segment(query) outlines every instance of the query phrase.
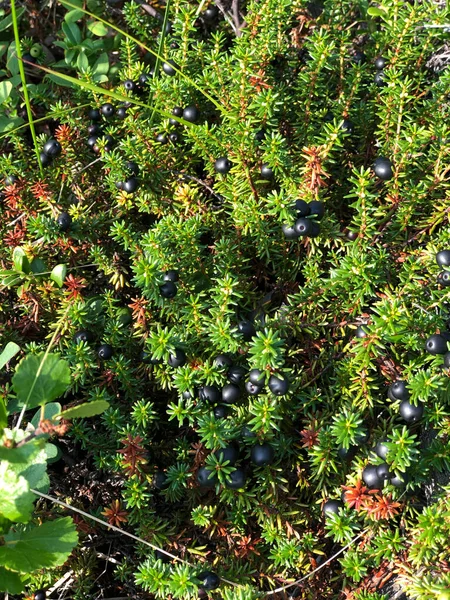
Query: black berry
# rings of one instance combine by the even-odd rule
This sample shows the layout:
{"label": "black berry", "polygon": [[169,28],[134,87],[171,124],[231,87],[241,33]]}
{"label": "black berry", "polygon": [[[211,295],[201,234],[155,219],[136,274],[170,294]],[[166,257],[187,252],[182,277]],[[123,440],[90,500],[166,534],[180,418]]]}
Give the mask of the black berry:
{"label": "black berry", "polygon": [[388,448],[385,443],[387,440],[383,439],[383,440],[378,441],[374,449],[374,450],[377,455],[378,456],[384,460],[386,460],[386,458],[388,454]]}
{"label": "black berry", "polygon": [[217,367],[222,368],[229,367],[232,365],[232,361],[230,357],[229,356],[225,354],[220,354],[222,355],[219,355],[215,358],[214,363]]}
{"label": "black berry", "polygon": [[50,156],[43,152],[40,152],[40,160],[43,167],[44,165],[44,167],[52,163],[52,159]]}
{"label": "black berry", "polygon": [[218,482],[216,474],[212,471],[203,466],[204,467],[200,467],[197,473],[197,481],[201,487],[206,488],[213,488],[216,484]]}
{"label": "black berry", "polygon": [[172,367],[180,367],[187,363],[187,358],[185,353],[183,349],[179,348],[176,348],[174,353],[169,355],[168,360],[168,365]]}
{"label": "black berry", "polygon": [[46,600],[46,592],[43,590],[41,589],[34,592],[34,600]]}
{"label": "black berry", "polygon": [[379,157],[374,161],[373,168],[376,176],[383,180],[389,180],[393,177],[392,164],[390,160],[384,157]]}
{"label": "black berry", "polygon": [[218,419],[222,419],[227,417],[229,412],[228,407],[224,406],[218,406],[214,408],[213,413],[215,418]]}
{"label": "black berry", "polygon": [[437,253],[435,257],[437,263],[440,267],[449,266],[450,266],[450,250],[442,250]]}
{"label": "black berry", "polygon": [[237,365],[233,365],[228,369],[227,376],[230,382],[238,385],[244,378],[247,372],[247,371],[244,367]]}
{"label": "black berry", "polygon": [[434,355],[444,354],[448,351],[447,342],[444,336],[440,334],[432,334],[427,340],[425,344],[425,348],[428,353]]}
{"label": "black berry", "polygon": [[120,107],[117,109],[116,116],[120,119],[125,119],[127,115],[126,108],[124,107]]}
{"label": "black berry", "polygon": [[273,447],[266,443],[258,444],[252,447],[251,452],[251,461],[257,466],[264,466],[269,464],[273,461],[275,454]]}
{"label": "black berry", "polygon": [[307,202],[303,200],[300,199],[295,201],[295,210],[296,208],[298,218],[308,216],[310,213],[310,203]]}
{"label": "black berry", "polygon": [[312,228],[312,221],[309,219],[302,217],[298,219],[297,219],[294,225],[294,229],[298,236],[306,236],[311,232]]}
{"label": "black berry", "polygon": [[172,76],[176,75],[176,69],[180,70],[179,69],[179,67],[174,61],[170,60],[166,62],[164,62],[162,67],[165,74],[169,76]]}
{"label": "black berry", "polygon": [[375,68],[380,71],[386,67],[388,63],[387,59],[384,57],[380,56],[376,58],[374,62]]}
{"label": "black berry", "polygon": [[437,280],[439,284],[445,287],[449,287],[450,285],[450,271],[443,271],[439,273],[438,278]]}
{"label": "black berry", "polygon": [[126,90],[129,91],[134,91],[136,87],[136,83],[133,81],[129,79],[125,81],[124,81],[123,85]]}
{"label": "black berry", "polygon": [[102,131],[100,125],[95,123],[88,126],[87,131],[90,136],[99,135]]}
{"label": "black berry", "polygon": [[400,404],[399,409],[400,416],[408,423],[414,423],[421,419],[424,412],[424,408],[423,404],[416,405],[410,404],[407,400],[403,400]]}
{"label": "black berry", "polygon": [[248,377],[249,381],[255,385],[259,386],[263,386],[263,385],[265,381],[265,377],[264,372],[258,369],[252,369],[249,373]]}
{"label": "black berry", "polygon": [[114,115],[115,111],[114,106],[110,103],[105,103],[100,107],[100,111],[102,115],[106,118],[110,118]]}
{"label": "black berry", "polygon": [[222,389],[222,401],[227,404],[233,404],[237,402],[241,395],[241,389],[236,385],[231,383],[225,385]]}
{"label": "black berry", "polygon": [[371,489],[381,489],[383,484],[383,480],[378,476],[377,471],[377,467],[374,465],[369,465],[362,471],[362,477],[365,484]]}
{"label": "black berry", "polygon": [[323,514],[326,516],[330,514],[338,514],[340,509],[344,509],[344,505],[341,501],[337,500],[329,500],[324,503],[324,504],[322,508]]}
{"label": "black berry", "polygon": [[248,320],[243,320],[238,323],[238,329],[239,333],[243,336],[244,340],[248,341],[252,339],[255,334],[256,336],[256,331],[254,326],[252,322]]}
{"label": "black berry", "polygon": [[199,390],[199,400],[206,401],[212,404],[215,403],[219,403],[222,399],[222,395],[220,390],[214,385],[204,385]]}
{"label": "black berry", "polygon": [[259,129],[255,134],[254,139],[258,142],[262,142],[264,139],[266,135],[266,131],[263,129]]}
{"label": "black berry", "polygon": [[374,78],[374,82],[377,87],[384,87],[388,84],[385,80],[386,75],[384,71],[379,71],[375,74]]}
{"label": "black berry", "polygon": [[91,109],[88,114],[90,120],[93,121],[99,121],[101,118],[101,114],[99,109],[93,108],[95,109]]}
{"label": "black berry", "polygon": [[389,478],[390,475],[389,466],[387,463],[381,463],[381,464],[377,466],[377,476],[383,481]]}
{"label": "black berry", "polygon": [[197,575],[197,579],[201,582],[201,586],[202,586],[204,590],[209,591],[216,589],[220,586],[220,579],[217,574],[210,571],[205,571]]}
{"label": "black berry", "polygon": [[261,385],[257,385],[251,382],[252,381],[247,381],[245,384],[245,389],[248,394],[251,395],[255,396],[260,394],[262,390],[262,386]]}
{"label": "black berry", "polygon": [[73,341],[76,343],[83,342],[88,343],[92,341],[93,337],[92,333],[86,330],[81,330],[76,333],[75,333],[73,337]]}
{"label": "black berry", "polygon": [[211,4],[213,5],[209,5],[203,13],[202,16],[205,22],[211,23],[217,20],[217,19],[219,15],[219,11],[218,9],[215,5]]}
{"label": "black berry", "polygon": [[174,144],[178,143],[179,139],[180,141],[180,137],[177,133],[173,132],[169,134],[169,140]]}
{"label": "black berry", "polygon": [[164,281],[170,281],[174,283],[178,281],[179,279],[179,272],[176,270],[171,269],[165,272],[163,277]]}
{"label": "black berry", "polygon": [[57,223],[59,227],[60,230],[64,232],[69,230],[71,226],[72,222],[72,219],[70,215],[66,212],[61,212],[57,219]]}
{"label": "black berry", "polygon": [[141,73],[138,80],[140,86],[145,86],[151,78],[152,77],[148,74],[146,73]]}
{"label": "black berry", "polygon": [[222,462],[228,461],[230,465],[234,466],[239,457],[239,450],[235,444],[231,444],[223,448],[219,449],[214,453],[217,457]]}
{"label": "black berry", "polygon": [[224,157],[219,157],[215,162],[215,163],[214,167],[216,172],[222,174],[227,174],[230,170],[232,168],[232,164],[230,160],[228,158]]}
{"label": "black berry", "polygon": [[389,480],[389,483],[394,486],[400,488],[405,486],[409,479],[409,478],[404,472],[401,476],[397,475],[396,475]]}
{"label": "black berry", "polygon": [[135,177],[131,177],[123,183],[123,190],[127,193],[133,193],[137,189],[139,185],[139,180]]}
{"label": "black berry", "polygon": [[136,162],[132,161],[127,161],[125,166],[127,170],[131,173],[136,176],[139,175],[140,170],[138,165]]}
{"label": "black berry", "polygon": [[351,61],[352,63],[360,65],[365,63],[366,61],[366,56],[363,52],[359,51],[355,51],[352,57],[351,56]]}
{"label": "black berry", "polygon": [[97,354],[98,352],[98,357],[102,360],[107,360],[111,358],[113,354],[113,347],[109,344],[102,344],[98,349]]}
{"label": "black berry", "polygon": [[192,123],[196,123],[199,120],[200,116],[200,112],[196,106],[194,105],[189,105],[183,109],[182,114],[182,118],[187,121]]}
{"label": "black berry", "polygon": [[153,484],[155,488],[160,490],[161,489],[166,485],[167,481],[167,476],[165,472],[161,470],[158,470],[155,474],[153,478]]}
{"label": "black berry", "polygon": [[293,226],[287,224],[283,224],[282,226],[282,230],[284,234],[284,236],[288,239],[298,239],[299,235],[296,231]]}
{"label": "black berry", "polygon": [[246,475],[243,469],[238,468],[228,476],[230,480],[225,483],[227,488],[236,490],[244,487],[246,482]]}
{"label": "black berry", "polygon": [[157,142],[161,144],[167,144],[168,142],[168,138],[165,133],[159,133],[156,137],[156,142]]}
{"label": "black berry", "polygon": [[284,395],[288,392],[289,388],[289,382],[287,378],[283,376],[277,376],[273,375],[269,378],[268,387],[272,393],[278,396]]}
{"label": "black berry", "polygon": [[319,220],[324,216],[325,212],[325,210],[323,202],[319,201],[312,201],[309,203],[310,215],[313,216],[318,220]]}
{"label": "black berry", "polygon": [[172,114],[177,117],[183,117],[183,112],[184,112],[182,107],[176,106],[178,107],[174,107],[172,111]]}
{"label": "black berry", "polygon": [[389,386],[389,392],[391,396],[395,399],[400,400],[409,400],[409,392],[404,381],[398,380]]}
{"label": "black berry", "polygon": [[54,158],[58,156],[61,152],[61,146],[59,142],[55,139],[52,138],[45,143],[43,147],[43,152],[48,156],[52,158]]}
{"label": "black berry", "polygon": [[177,293],[177,286],[172,282],[170,280],[159,286],[160,293],[163,298],[165,298],[169,299],[174,298]]}
{"label": "black berry", "polygon": [[446,352],[446,354],[444,356],[444,360],[443,360],[445,368],[450,368],[450,352]]}
{"label": "black berry", "polygon": [[363,325],[361,325],[357,327],[356,332],[355,334],[357,338],[363,338],[367,337],[368,333],[369,332],[367,327]]}
{"label": "black berry", "polygon": [[268,180],[272,180],[274,176],[273,170],[271,166],[266,163],[264,163],[261,167],[261,168],[260,172],[263,179]]}

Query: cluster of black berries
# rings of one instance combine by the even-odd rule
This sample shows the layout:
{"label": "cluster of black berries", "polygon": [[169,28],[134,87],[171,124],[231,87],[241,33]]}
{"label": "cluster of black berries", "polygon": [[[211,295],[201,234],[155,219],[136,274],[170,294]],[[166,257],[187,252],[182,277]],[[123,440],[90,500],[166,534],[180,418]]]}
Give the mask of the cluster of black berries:
{"label": "cluster of black berries", "polygon": [[146,86],[147,84],[153,76],[154,72],[153,69],[148,73],[145,72],[141,73],[137,81],[134,81],[130,79],[124,81],[123,85],[126,91],[131,92],[137,93],[138,95],[142,95],[145,91]]}
{"label": "cluster of black berries", "polygon": [[375,67],[377,71],[374,77],[374,82],[378,87],[382,87],[386,86],[384,69],[388,63],[387,59],[379,55],[374,61]]}
{"label": "cluster of black berries", "polygon": [[179,279],[179,271],[171,269],[164,273],[163,277],[164,283],[159,287],[160,293],[163,298],[172,299],[177,293],[177,288],[176,283]]}
{"label": "cluster of black berries", "polygon": [[[80,342],[90,343],[94,340],[94,336],[90,331],[86,330],[79,330],[73,337],[73,341],[77,344]],[[98,347],[97,352],[99,359],[104,360],[109,360],[113,355],[113,347],[109,344],[103,344]]]}
{"label": "cluster of black berries", "polygon": [[111,135],[103,134],[102,128],[99,122],[101,121],[102,116],[108,119],[112,118],[116,112],[114,106],[110,103],[105,103],[98,109],[91,109],[89,112],[89,117],[92,123],[88,127],[88,136],[87,145],[94,153],[98,154],[100,150],[98,143],[99,139],[103,139],[105,143],[105,151],[110,152],[114,144],[114,140]]}
{"label": "cluster of black berries", "polygon": [[60,144],[55,138],[50,138],[44,145],[40,154],[40,159],[42,166],[46,166],[50,164],[53,160],[55,158],[61,154],[62,149]]}
{"label": "cluster of black berries", "polygon": [[297,200],[295,203],[295,208],[297,211],[297,219],[293,225],[285,224],[282,227],[283,233],[287,239],[296,239],[300,237],[307,237],[316,238],[320,233],[320,226],[318,222],[324,215],[324,204],[320,201],[312,201],[308,203],[303,200]]}
{"label": "cluster of black berries", "polygon": [[443,270],[439,273],[438,278],[438,283],[443,286],[446,287],[450,286],[450,270],[446,270],[445,267],[450,267],[450,250],[442,250],[436,254],[436,262]]}
{"label": "cluster of black berries", "polygon": [[[197,106],[193,104],[191,104],[183,108],[179,106],[173,108],[172,113],[173,117],[181,118],[190,123],[197,123],[200,117],[200,112]],[[175,131],[168,132],[170,133],[161,132],[157,134],[156,141],[161,144],[167,144],[170,140],[174,145],[180,141],[180,137],[179,133]],[[180,124],[178,120],[174,118],[169,118],[169,124],[174,127],[179,127]]]}

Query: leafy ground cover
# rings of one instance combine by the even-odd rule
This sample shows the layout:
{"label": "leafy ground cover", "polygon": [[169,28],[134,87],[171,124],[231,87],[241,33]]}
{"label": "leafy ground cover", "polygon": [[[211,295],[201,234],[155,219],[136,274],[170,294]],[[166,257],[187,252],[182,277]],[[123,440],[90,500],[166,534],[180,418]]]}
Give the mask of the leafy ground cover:
{"label": "leafy ground cover", "polygon": [[14,598],[148,598],[248,600],[282,598],[381,600],[393,582],[412,599],[447,600],[450,592],[449,379],[450,362],[449,97],[448,42],[450,12],[443,2],[258,0],[209,3],[168,0],[164,6],[117,0],[66,0],[46,2],[3,2],[0,24],[1,83],[0,318],[0,590]]}

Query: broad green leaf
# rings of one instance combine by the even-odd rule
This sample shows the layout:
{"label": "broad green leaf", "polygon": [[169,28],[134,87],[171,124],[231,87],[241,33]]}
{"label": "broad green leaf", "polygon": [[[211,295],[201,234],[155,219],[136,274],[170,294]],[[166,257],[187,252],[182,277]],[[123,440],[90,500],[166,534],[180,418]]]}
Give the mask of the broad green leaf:
{"label": "broad green leaf", "polygon": [[[10,14],[5,18],[0,21],[0,32],[5,30],[11,26],[12,22],[12,15]],[[23,14],[25,10],[25,8],[21,8],[16,11],[17,20],[21,19],[20,18]]]}
{"label": "broad green leaf", "polygon": [[47,271],[47,268],[45,263],[39,258],[34,258],[30,264],[31,272],[37,275]]}
{"label": "broad green leaf", "polygon": [[45,451],[47,463],[50,464],[59,460],[62,454],[61,450],[55,445],[51,443],[47,443],[44,449]]}
{"label": "broad green leaf", "polygon": [[84,14],[82,11],[75,9],[74,10],[68,11],[65,16],[64,19],[66,23],[70,23],[75,22],[83,18]]}
{"label": "broad green leaf", "polygon": [[31,420],[31,424],[36,428],[37,428],[41,419],[48,419],[48,420],[52,419],[61,412],[61,404],[54,402],[52,402],[45,405],[36,412]]}
{"label": "broad green leaf", "polygon": [[20,594],[24,589],[24,585],[18,573],[8,570],[0,566],[0,591],[7,592],[10,594]]}
{"label": "broad green leaf", "polygon": [[7,55],[7,61],[6,66],[11,75],[17,75],[19,72],[19,65],[16,51],[16,47],[15,42],[11,42],[8,48]]}
{"label": "broad green leaf", "polygon": [[67,266],[63,264],[58,264],[60,265],[55,266],[52,271],[50,277],[50,279],[56,282],[59,287],[62,287],[63,284],[67,273]]}
{"label": "broad green leaf", "polygon": [[[8,462],[11,470],[12,470],[18,475],[29,466],[43,449],[46,442],[44,438],[34,438],[22,445],[14,448],[8,448],[4,446],[0,446],[0,460]],[[27,432],[23,432],[23,437],[28,436]]]}
{"label": "broad green leaf", "polygon": [[84,51],[81,51],[78,56],[77,61],[77,67],[82,73],[86,73],[89,68],[89,62],[87,57]]}
{"label": "broad green leaf", "polygon": [[6,406],[4,400],[0,396],[0,437],[2,434],[4,429],[7,425],[7,415]]}
{"label": "broad green leaf", "polygon": [[38,569],[47,568],[52,568],[63,565],[78,541],[78,536],[71,517],[67,517],[47,522],[40,526],[24,532],[11,532],[4,537],[5,543],[0,549],[0,563],[8,568],[18,570],[25,573],[30,573]]}
{"label": "broad green leaf", "polygon": [[20,362],[12,379],[12,386],[15,393],[17,394],[19,401],[31,408],[48,403],[56,399],[66,392],[70,385],[71,381],[70,369],[68,363],[60,358],[59,354],[54,354],[50,353],[46,356],[44,352],[34,355],[29,355]]}
{"label": "broad green leaf", "polygon": [[0,355],[0,369],[3,369],[6,364],[20,351],[20,347],[14,342],[9,342],[2,351]]}
{"label": "broad green leaf", "polygon": [[25,123],[24,119],[20,117],[16,117],[0,116],[0,134],[3,134],[18,127],[19,127]]}
{"label": "broad green leaf", "polygon": [[62,412],[60,416],[65,419],[80,418],[84,418],[94,416],[103,413],[109,406],[109,402],[102,400],[98,400],[87,403],[85,403]]}
{"label": "broad green leaf", "polygon": [[93,74],[96,75],[105,75],[107,74],[109,69],[109,65],[108,54],[106,53],[102,53],[97,60],[94,65],[92,69]]}
{"label": "broad green leaf", "polygon": [[101,37],[105,36],[108,32],[108,28],[105,25],[105,24],[99,21],[88,22],[88,29],[95,35]]}
{"label": "broad green leaf", "polygon": [[0,82],[0,104],[1,104],[7,100],[13,88],[13,86],[11,82],[7,80],[5,80]]}
{"label": "broad green leaf", "polygon": [[373,17],[385,17],[387,13],[388,12],[384,9],[379,8],[375,7],[369,7],[367,11],[367,14]]}
{"label": "broad green leaf", "polygon": [[62,30],[68,41],[72,45],[76,45],[80,44],[81,40],[81,32],[79,27],[74,22],[68,23],[64,22],[62,25]]}
{"label": "broad green leaf", "polygon": [[25,252],[21,247],[15,247],[13,253],[13,265],[15,270],[19,272],[30,273],[30,264]]}
{"label": "broad green leaf", "polygon": [[[12,521],[26,523],[31,518],[31,514],[33,510],[35,497],[33,493],[30,491],[29,486],[25,478],[17,474],[11,469],[6,461],[0,461],[0,514]],[[0,558],[0,564],[3,564]]]}

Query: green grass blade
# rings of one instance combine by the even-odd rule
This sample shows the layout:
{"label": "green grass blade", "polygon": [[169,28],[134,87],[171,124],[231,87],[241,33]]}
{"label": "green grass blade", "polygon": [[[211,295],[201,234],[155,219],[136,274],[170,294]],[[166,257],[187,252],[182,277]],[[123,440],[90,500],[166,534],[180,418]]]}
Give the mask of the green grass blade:
{"label": "green grass blade", "polygon": [[34,145],[34,147],[41,174],[43,176],[43,170],[40,158],[40,150],[37,141],[36,132],[34,126],[33,118],[27,86],[25,72],[23,64],[21,47],[17,15],[15,3],[15,0],[11,0],[11,14],[13,26],[15,42],[19,71],[21,79],[24,98],[28,119],[30,129]]}
{"label": "green grass blade", "polygon": [[[78,10],[96,20],[101,22],[110,28],[116,31],[135,43],[161,61],[165,62],[165,58],[144,44],[139,40],[120,28],[85,9],[67,0],[59,0],[62,5]],[[195,82],[176,67],[173,67],[177,74],[195,88],[215,106],[222,113],[227,114],[226,109],[215,99],[198,85]]]}
{"label": "green grass blade", "polygon": [[[164,16],[161,34],[159,43],[158,48],[158,56],[157,56],[153,74],[153,78],[157,78],[161,62],[160,57],[162,53],[164,45],[164,41],[166,37],[166,29],[168,20],[168,16],[171,3],[171,0],[167,0]],[[154,117],[155,113],[155,110],[153,110],[150,119],[150,126],[153,122]]]}

